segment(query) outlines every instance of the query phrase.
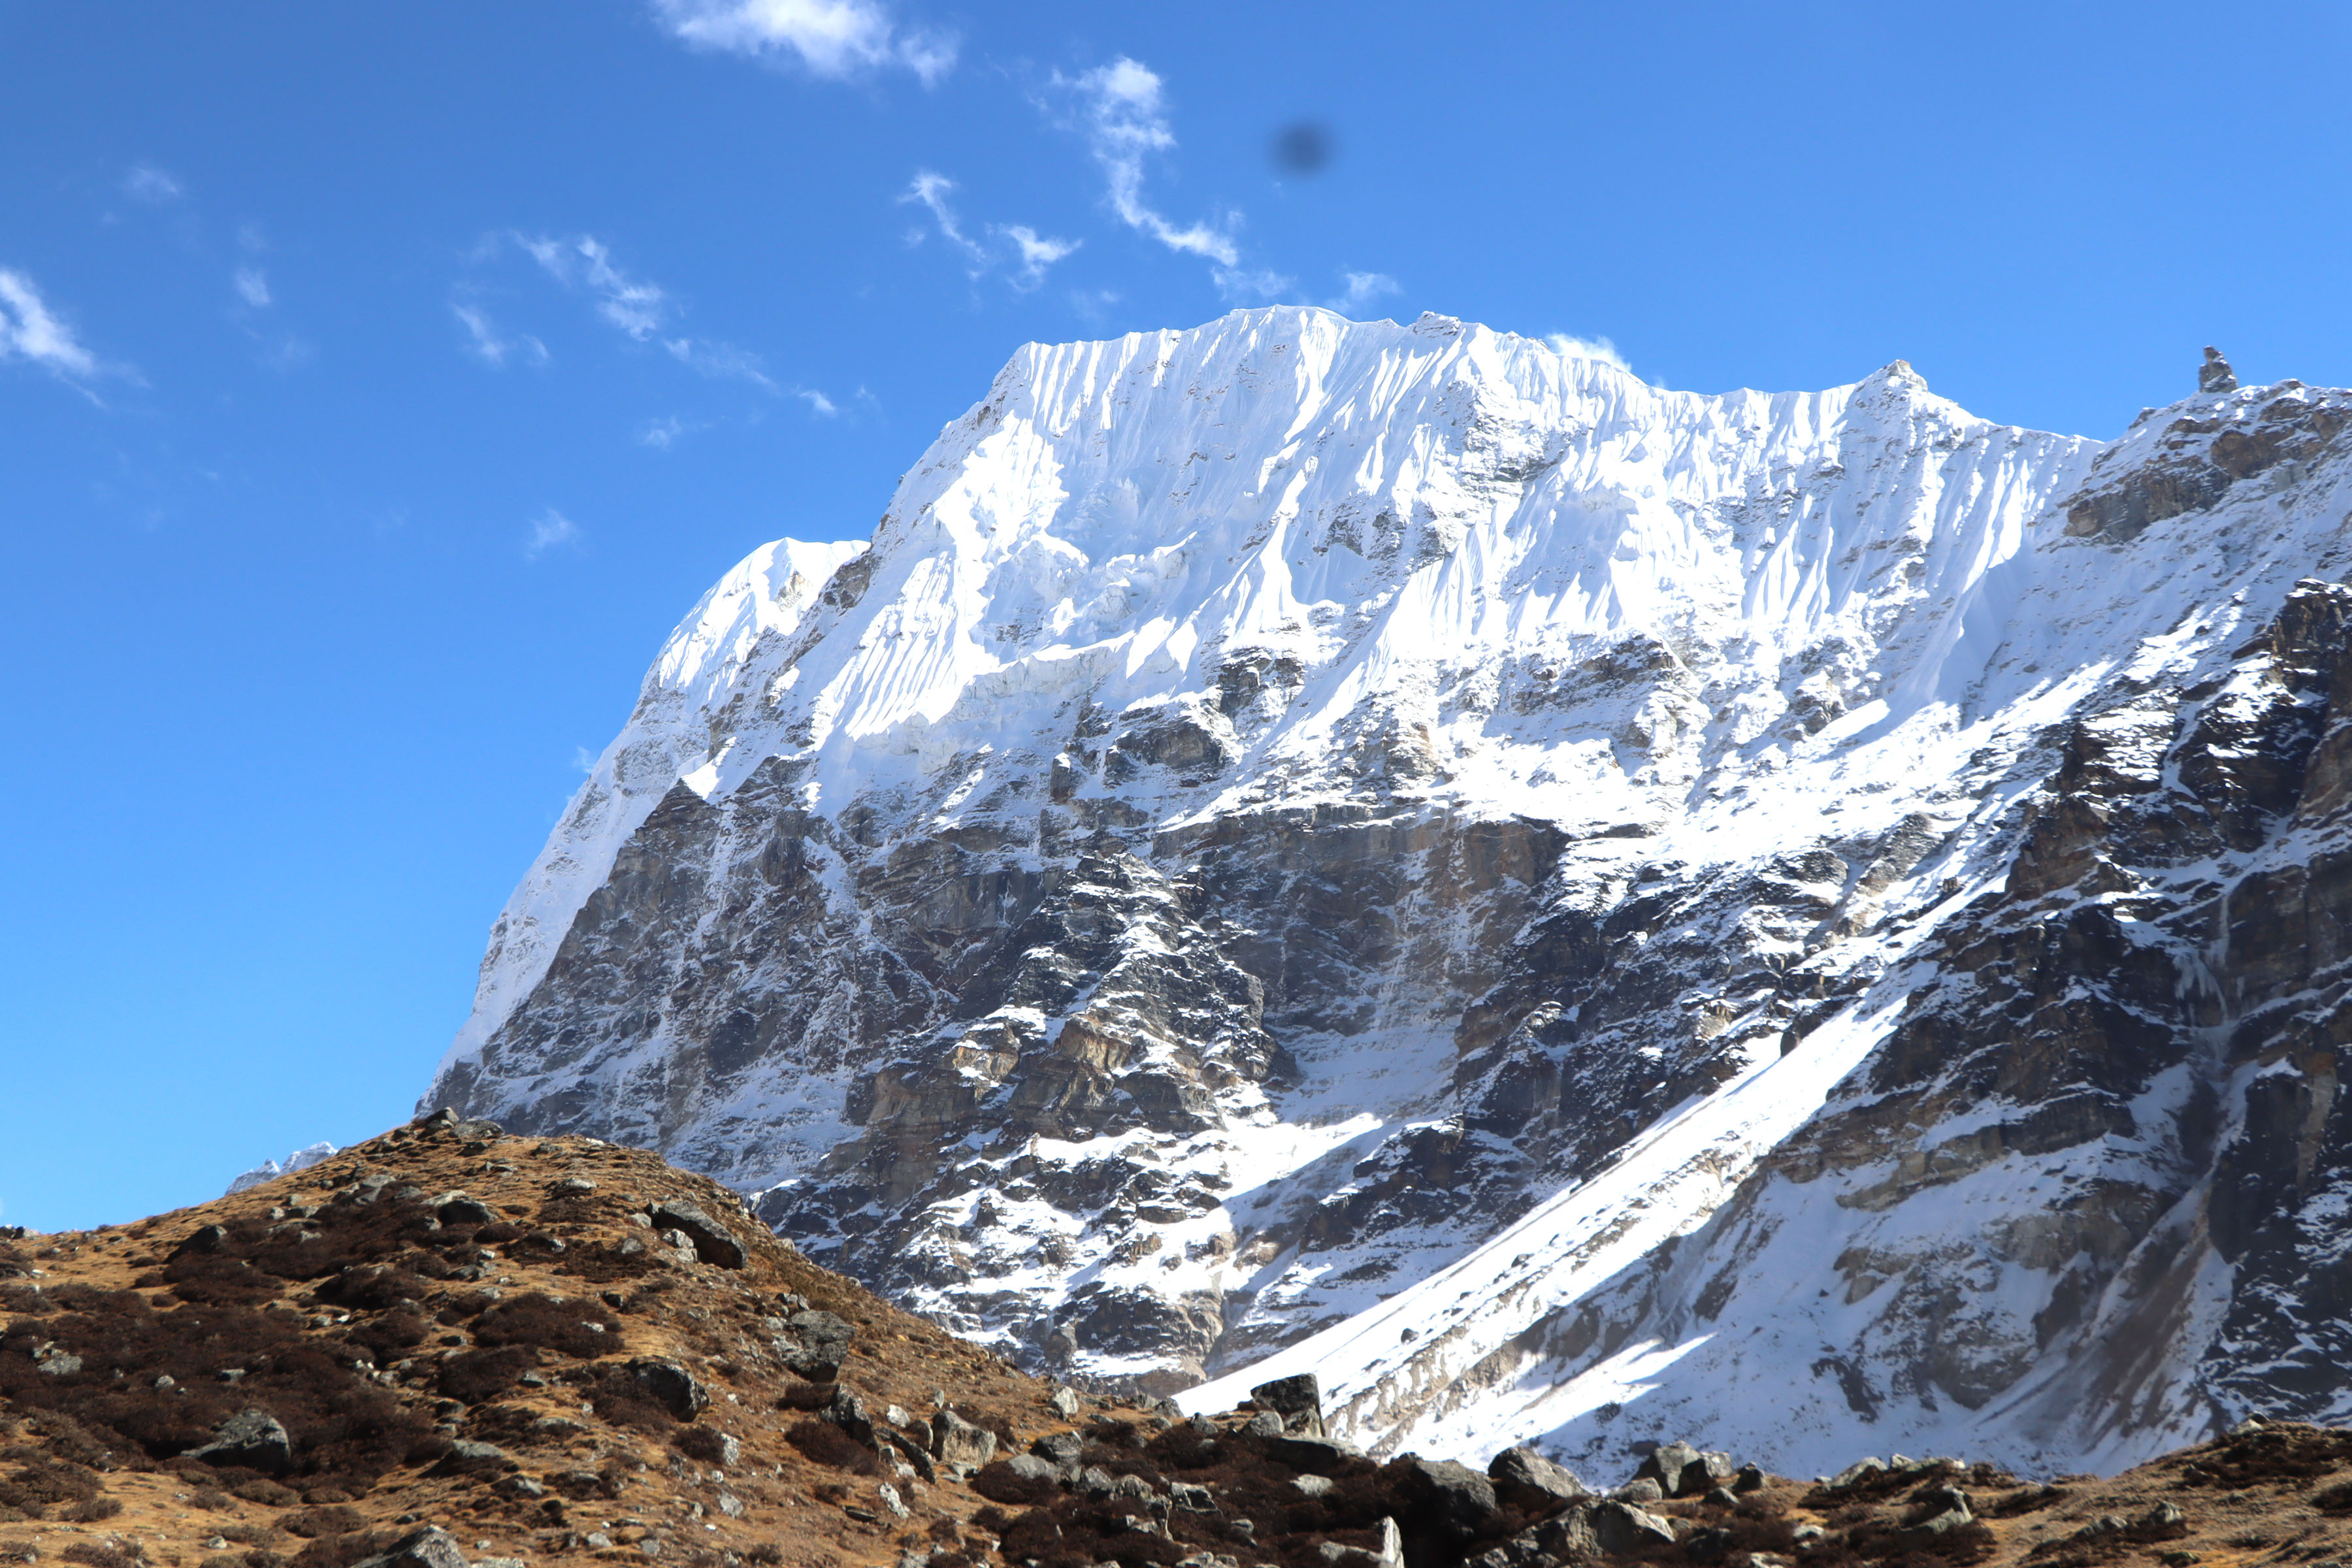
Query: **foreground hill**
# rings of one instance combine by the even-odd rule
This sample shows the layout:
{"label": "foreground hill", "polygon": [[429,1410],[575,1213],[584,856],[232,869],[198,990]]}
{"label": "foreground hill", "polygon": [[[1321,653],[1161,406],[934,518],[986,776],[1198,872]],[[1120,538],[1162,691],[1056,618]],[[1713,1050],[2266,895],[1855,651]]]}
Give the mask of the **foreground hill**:
{"label": "foreground hill", "polygon": [[579,1138],[519,1139],[443,1113],[231,1198],[122,1227],[23,1238],[0,1249],[0,1561],[251,1568],[453,1568],[464,1563],[595,1560],[920,1568],[1515,1568],[1614,1560],[1772,1568],[1782,1562],[2088,1564],[2312,1560],[2352,1549],[2352,1435],[2294,1425],[2243,1432],[2112,1479],[2035,1484],[1952,1461],[1864,1460],[1828,1482],[1785,1480],[1680,1444],[1643,1443],[1636,1478],[1608,1499],[1524,1449],[1498,1454],[1488,1473],[1407,1457],[1381,1462],[1325,1437],[1311,1387],[1275,1385],[1235,1412],[1190,1417],[1034,1382],[765,1237],[722,1189],[644,1153]]}

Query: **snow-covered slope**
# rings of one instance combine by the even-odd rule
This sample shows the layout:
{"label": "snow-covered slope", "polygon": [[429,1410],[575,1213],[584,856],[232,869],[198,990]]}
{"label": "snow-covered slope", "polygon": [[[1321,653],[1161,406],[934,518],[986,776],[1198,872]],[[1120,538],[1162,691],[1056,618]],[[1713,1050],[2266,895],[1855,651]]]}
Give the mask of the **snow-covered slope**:
{"label": "snow-covered slope", "polygon": [[[472,1019],[427,1098],[520,1127],[644,1142],[740,1185],[808,1249],[959,1329],[1067,1372],[1225,1394],[1273,1367],[1315,1365],[1368,1441],[1467,1451],[1532,1435],[1591,1458],[1672,1424],[1770,1460],[1855,1449],[1853,1424],[2032,1464],[2131,1459],[2262,1394],[2211,1359],[2234,1331],[2293,1354],[2277,1324],[2233,1323],[2254,1272],[2294,1273],[2310,1238],[2207,1223],[2263,1074],[2317,1070],[2267,1032],[2236,1044],[2231,1019],[2326,983],[2210,951],[2233,879],[2315,865],[2341,824],[2295,806],[2329,722],[2326,574],[2346,552],[2339,396],[2285,386],[2199,395],[2106,447],[1975,420],[1900,363],[1825,394],[1673,394],[1540,343],[1432,316],[1406,327],[1274,309],[1180,331],[1024,351],[904,479],[870,546],[770,545],[731,574],[671,638],[634,715],[499,921]],[[2095,1398],[2072,1384],[2127,1339],[2145,1363]],[[2324,1232],[2327,1161],[2314,1152],[2294,1192]],[[2331,881],[2297,895],[2335,920]]]}

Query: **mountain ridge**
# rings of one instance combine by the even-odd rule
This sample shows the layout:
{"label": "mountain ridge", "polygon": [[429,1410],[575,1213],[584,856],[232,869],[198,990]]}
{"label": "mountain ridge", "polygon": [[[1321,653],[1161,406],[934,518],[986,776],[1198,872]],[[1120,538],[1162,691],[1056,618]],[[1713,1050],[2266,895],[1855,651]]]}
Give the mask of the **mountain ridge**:
{"label": "mountain ridge", "polygon": [[[2220,1336],[2284,1332],[2256,1304],[2327,1264],[2334,1067],[2230,1023],[2313,991],[2303,1029],[2332,1052],[2332,947],[2299,973],[2261,930],[2231,963],[2228,885],[2302,869],[2306,921],[2336,921],[2335,749],[2345,393],[2215,384],[2101,444],[1989,424],[1933,395],[1903,363],[1827,394],[1663,394],[1611,367],[1440,317],[1403,326],[1278,309],[1104,343],[1028,347],[903,479],[869,546],[764,546],[689,616],[493,937],[477,1012],[426,1098],[522,1127],[643,1142],[738,1185],[814,1256],[1030,1365],[1218,1397],[1286,1354],[1320,1356],[1341,1427],[1385,1452],[1537,1437],[1571,1456],[1607,1450],[1617,1411],[1653,1406],[1781,1464],[1854,1419],[2022,1467],[2129,1464],[2257,1407],[2326,1419],[2341,1386],[2297,1394],[2211,1358]],[[2197,1205],[2259,1184],[2239,1143],[2278,1135],[2315,1233],[2215,1238]],[[2134,1311],[2161,1317],[2132,1408],[2057,1391]],[[1838,1310],[1761,1306],[1780,1274],[1847,1299]],[[1467,1268],[1480,1276],[1459,1311],[1406,1310]],[[2147,1242],[2163,1235],[2208,1261],[2168,1285]],[[1843,1239],[1828,1258],[1771,1249],[1780,1234]],[[2061,944],[2021,980],[2019,942]],[[2283,1133],[2246,1109],[2284,1092]]]}

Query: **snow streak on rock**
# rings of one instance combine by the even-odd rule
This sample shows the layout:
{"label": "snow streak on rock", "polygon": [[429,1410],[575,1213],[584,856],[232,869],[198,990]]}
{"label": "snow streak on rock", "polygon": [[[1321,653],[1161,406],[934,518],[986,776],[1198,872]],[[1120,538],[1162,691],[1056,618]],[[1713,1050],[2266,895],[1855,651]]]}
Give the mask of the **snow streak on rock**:
{"label": "snow streak on rock", "polygon": [[1432,316],[1406,327],[1272,309],[1181,331],[1024,351],[903,480],[870,546],[772,544],[729,575],[664,649],[635,714],[499,921],[472,1018],[428,1097],[516,1127],[644,1142],[740,1185],[812,1254],[1020,1358],[1219,1400],[1270,1372],[1313,1365],[1361,1439],[1475,1453],[1528,1436],[1589,1458],[1673,1426],[1795,1469],[1877,1424],[1887,1439],[2060,1467],[2136,1459],[2240,1408],[2334,1409],[2326,1311],[2297,1296],[2337,1268],[2333,1104],[2339,818],[2330,573],[2346,554],[2340,395],[2283,385],[2200,394],[2106,447],[1975,420],[1900,363],[1825,394],[1676,395],[1533,342]]}

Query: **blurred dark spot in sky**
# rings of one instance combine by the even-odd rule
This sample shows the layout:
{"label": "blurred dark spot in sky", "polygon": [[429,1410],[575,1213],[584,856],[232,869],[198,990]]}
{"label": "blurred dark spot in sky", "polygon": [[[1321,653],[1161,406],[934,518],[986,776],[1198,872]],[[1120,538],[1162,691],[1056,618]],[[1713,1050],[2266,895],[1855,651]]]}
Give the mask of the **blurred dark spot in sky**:
{"label": "blurred dark spot in sky", "polygon": [[1285,173],[1309,175],[1320,172],[1332,161],[1336,151],[1330,128],[1318,121],[1300,120],[1286,126],[1276,133],[1271,149],[1274,164]]}

